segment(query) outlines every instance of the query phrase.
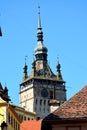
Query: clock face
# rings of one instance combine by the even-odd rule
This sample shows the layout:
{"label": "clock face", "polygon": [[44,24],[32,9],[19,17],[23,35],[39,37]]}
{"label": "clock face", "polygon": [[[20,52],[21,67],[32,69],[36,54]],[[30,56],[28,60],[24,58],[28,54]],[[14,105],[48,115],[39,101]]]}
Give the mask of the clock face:
{"label": "clock face", "polygon": [[47,89],[43,88],[41,91],[41,96],[43,97],[47,97],[48,96],[48,92]]}

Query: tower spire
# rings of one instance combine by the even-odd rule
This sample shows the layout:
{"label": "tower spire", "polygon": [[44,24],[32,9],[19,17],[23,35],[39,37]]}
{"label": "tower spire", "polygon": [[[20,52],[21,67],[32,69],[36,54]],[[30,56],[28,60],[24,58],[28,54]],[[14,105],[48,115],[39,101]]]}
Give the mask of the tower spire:
{"label": "tower spire", "polygon": [[43,33],[41,25],[40,11],[40,7],[38,4],[38,22],[37,35],[37,45],[35,49],[35,54],[36,60],[46,60],[47,62],[47,51],[48,51],[44,44],[43,43]]}
{"label": "tower spire", "polygon": [[42,45],[43,43],[43,34],[41,26],[41,22],[40,13],[40,5],[38,5],[38,26],[37,30],[38,28],[37,34],[38,40],[36,40],[41,42]]}

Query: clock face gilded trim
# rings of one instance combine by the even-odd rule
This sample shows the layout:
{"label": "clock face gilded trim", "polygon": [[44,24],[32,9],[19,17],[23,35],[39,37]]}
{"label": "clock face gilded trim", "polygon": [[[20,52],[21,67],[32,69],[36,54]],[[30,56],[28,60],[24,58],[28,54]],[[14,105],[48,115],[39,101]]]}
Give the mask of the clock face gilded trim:
{"label": "clock face gilded trim", "polygon": [[41,96],[43,97],[47,97],[48,96],[48,92],[47,89],[43,88],[41,91]]}

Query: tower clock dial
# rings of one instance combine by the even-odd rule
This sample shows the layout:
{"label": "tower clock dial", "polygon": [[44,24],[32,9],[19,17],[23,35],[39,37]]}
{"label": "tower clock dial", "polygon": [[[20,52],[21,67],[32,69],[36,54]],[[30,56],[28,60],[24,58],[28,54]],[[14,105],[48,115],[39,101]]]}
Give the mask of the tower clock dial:
{"label": "tower clock dial", "polygon": [[48,92],[47,89],[43,88],[41,91],[41,96],[43,97],[47,97],[48,96]]}

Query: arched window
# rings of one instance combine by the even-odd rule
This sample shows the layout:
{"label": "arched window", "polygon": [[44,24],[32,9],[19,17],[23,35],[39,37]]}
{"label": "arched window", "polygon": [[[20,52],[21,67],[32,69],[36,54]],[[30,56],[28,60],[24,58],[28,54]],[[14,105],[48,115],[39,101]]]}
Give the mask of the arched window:
{"label": "arched window", "polygon": [[36,105],[38,101],[36,98]]}
{"label": "arched window", "polygon": [[46,105],[46,100],[44,100],[44,105]]}
{"label": "arched window", "polygon": [[40,105],[42,105],[42,98],[40,101]]}

